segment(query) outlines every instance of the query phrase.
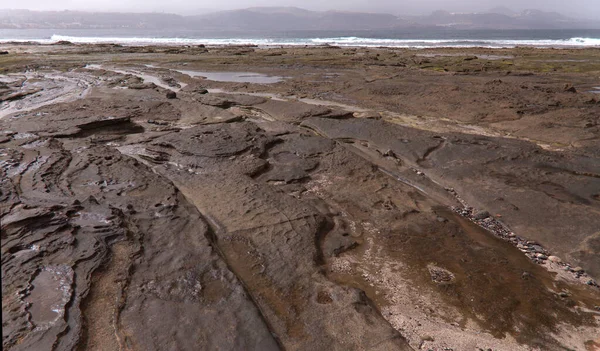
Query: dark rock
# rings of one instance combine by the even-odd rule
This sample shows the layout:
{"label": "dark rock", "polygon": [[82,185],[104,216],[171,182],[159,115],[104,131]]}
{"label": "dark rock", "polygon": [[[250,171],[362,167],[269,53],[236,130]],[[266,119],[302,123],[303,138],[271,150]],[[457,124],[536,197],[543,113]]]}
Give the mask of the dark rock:
{"label": "dark rock", "polygon": [[7,55],[10,53],[7,51],[0,51],[0,55]]}
{"label": "dark rock", "polygon": [[195,83],[191,83],[193,84],[189,84],[181,89],[181,92],[199,94],[203,95],[208,93],[208,91],[203,85]]}
{"label": "dark rock", "polygon": [[166,93],[166,98],[169,99],[176,99],[177,97],[177,96],[176,92],[172,91],[170,91]]}
{"label": "dark rock", "polygon": [[153,120],[149,119],[151,120],[146,121],[150,124],[161,125],[161,126],[168,125],[169,123],[165,121]]}
{"label": "dark rock", "polygon": [[234,106],[252,106],[264,103],[267,99],[260,97],[250,95],[238,94],[210,94],[198,97],[198,101],[203,104],[206,105],[224,108],[228,108]]}
{"label": "dark rock", "polygon": [[154,89],[157,87],[156,84],[152,83],[132,83],[134,84],[129,84],[127,87],[130,89],[139,90],[150,89]]}
{"label": "dark rock", "polygon": [[570,84],[566,84],[564,88],[564,91],[567,92],[573,93],[577,93],[577,89],[574,86]]}
{"label": "dark rock", "polygon": [[539,245],[533,244],[529,244],[531,245],[530,248],[531,250],[536,252],[537,253],[543,253],[546,251]]}
{"label": "dark rock", "polygon": [[475,214],[473,218],[477,220],[482,220],[487,218],[490,217],[490,213],[487,211],[480,211],[476,213]]}

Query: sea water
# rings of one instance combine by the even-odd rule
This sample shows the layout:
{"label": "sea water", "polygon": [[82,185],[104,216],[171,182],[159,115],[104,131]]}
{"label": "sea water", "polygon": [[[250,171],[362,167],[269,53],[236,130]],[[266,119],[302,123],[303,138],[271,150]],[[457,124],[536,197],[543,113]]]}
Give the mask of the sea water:
{"label": "sea water", "polygon": [[240,45],[277,46],[306,46],[331,45],[349,47],[387,47],[410,48],[455,47],[463,48],[470,47],[507,48],[520,46],[543,47],[600,47],[600,30],[461,30],[439,29],[409,29],[386,31],[299,31],[277,32],[229,32],[225,31],[215,32],[182,30],[166,31],[131,29],[0,29],[0,42],[20,42],[55,43],[59,41],[69,41],[75,43],[113,43],[125,45]]}

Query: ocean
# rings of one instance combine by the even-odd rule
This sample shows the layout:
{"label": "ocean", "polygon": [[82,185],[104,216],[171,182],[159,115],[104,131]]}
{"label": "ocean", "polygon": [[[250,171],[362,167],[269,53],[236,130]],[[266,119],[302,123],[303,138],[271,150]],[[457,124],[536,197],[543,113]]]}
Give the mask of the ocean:
{"label": "ocean", "polygon": [[401,48],[470,47],[507,48],[520,46],[566,48],[600,47],[600,30],[463,30],[441,29],[409,29],[389,31],[301,31],[279,32],[231,32],[168,31],[133,29],[0,29],[0,43],[13,42],[23,42],[54,43],[60,41],[69,41],[75,43],[114,43],[126,45],[237,45],[280,46],[311,46],[328,44],[339,46],[362,47],[396,47]]}

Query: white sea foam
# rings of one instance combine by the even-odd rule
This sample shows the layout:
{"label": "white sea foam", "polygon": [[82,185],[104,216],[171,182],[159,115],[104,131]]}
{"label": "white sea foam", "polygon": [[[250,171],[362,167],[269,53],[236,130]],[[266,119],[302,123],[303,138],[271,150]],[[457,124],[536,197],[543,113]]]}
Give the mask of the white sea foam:
{"label": "white sea foam", "polygon": [[600,38],[588,38],[578,37],[561,40],[550,39],[540,40],[508,39],[383,39],[352,37],[310,38],[278,38],[274,39],[262,38],[159,38],[133,37],[87,37],[52,35],[51,39],[22,39],[18,40],[10,39],[0,39],[0,42],[18,41],[23,42],[37,42],[45,44],[55,43],[61,41],[68,41],[74,43],[106,44],[110,43],[135,46],[140,45],[167,45],[171,46],[188,45],[198,45],[203,44],[211,46],[230,45],[286,46],[312,46],[329,44],[330,45],[352,47],[387,47],[410,48],[453,47],[465,48],[469,47],[508,48],[522,46],[559,48],[564,47],[600,47]]}

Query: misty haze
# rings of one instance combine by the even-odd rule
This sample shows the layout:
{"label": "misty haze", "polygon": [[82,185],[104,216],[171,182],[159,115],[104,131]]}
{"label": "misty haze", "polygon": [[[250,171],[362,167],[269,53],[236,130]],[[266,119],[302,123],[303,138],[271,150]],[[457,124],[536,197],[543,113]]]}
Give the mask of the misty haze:
{"label": "misty haze", "polygon": [[260,1],[199,2],[188,0],[26,0],[0,4],[0,223],[2,258],[2,350],[135,351],[158,350],[288,350],[600,351],[600,3],[595,0],[551,1],[544,0]]}
{"label": "misty haze", "polygon": [[600,7],[597,1],[593,0],[556,1],[538,0],[529,0],[525,1],[515,0],[458,0],[454,1],[440,0],[405,0],[401,1],[381,0],[367,1],[363,0],[345,1],[319,1],[311,0],[299,2],[295,1],[253,1],[249,0],[223,1],[219,4],[186,0],[175,0],[167,2],[156,0],[141,1],[137,0],[122,1],[110,0],[58,0],[50,2],[42,0],[25,0],[18,3],[0,7],[43,11],[48,10],[106,11],[113,12],[156,12],[173,13],[185,15],[253,7],[299,7],[315,11],[341,11],[378,12],[396,15],[425,15],[437,10],[466,13],[473,12],[483,12],[500,7],[519,12],[529,9],[535,9],[558,12],[567,15],[585,17],[591,19],[600,19]]}

